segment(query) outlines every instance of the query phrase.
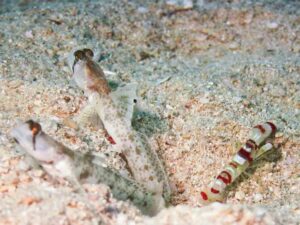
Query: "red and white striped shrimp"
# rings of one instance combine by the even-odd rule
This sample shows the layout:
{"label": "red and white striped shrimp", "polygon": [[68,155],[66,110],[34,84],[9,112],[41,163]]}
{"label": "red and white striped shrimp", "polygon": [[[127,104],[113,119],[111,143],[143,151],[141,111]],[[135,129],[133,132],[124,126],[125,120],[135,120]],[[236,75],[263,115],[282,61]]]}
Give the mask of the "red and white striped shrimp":
{"label": "red and white striped shrimp", "polygon": [[239,151],[234,156],[232,160],[225,168],[215,179],[208,188],[200,193],[201,195],[202,202],[222,201],[224,192],[226,187],[233,183],[237,178],[242,173],[250,166],[253,161],[266,152],[272,149],[274,147],[270,141],[270,137],[273,137],[277,129],[275,125],[270,122],[263,123],[265,124],[255,126],[250,133],[250,138],[247,140],[245,145],[239,149]]}

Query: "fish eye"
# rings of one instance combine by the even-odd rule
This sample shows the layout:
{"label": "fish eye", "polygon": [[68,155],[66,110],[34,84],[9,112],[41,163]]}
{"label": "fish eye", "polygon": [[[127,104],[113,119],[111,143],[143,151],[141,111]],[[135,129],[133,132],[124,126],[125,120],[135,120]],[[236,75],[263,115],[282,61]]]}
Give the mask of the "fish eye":
{"label": "fish eye", "polygon": [[[34,124],[34,121],[33,120],[29,120],[25,122],[25,123],[29,124],[29,128],[30,127]],[[30,128],[30,129],[31,129],[32,128]]]}
{"label": "fish eye", "polygon": [[29,128],[32,132],[32,135],[35,136],[41,131],[41,125],[38,123],[33,121],[33,120],[29,120],[25,122],[28,124],[29,124]]}
{"label": "fish eye", "polygon": [[80,60],[84,58],[85,57],[85,53],[81,50],[76,50],[78,51],[75,51],[74,55],[76,60]]}
{"label": "fish eye", "polygon": [[32,134],[32,138],[33,150],[36,150],[36,145],[35,147],[36,142],[36,138],[37,136],[41,131],[41,125],[38,123],[32,120],[29,120],[25,122],[29,125],[29,129],[31,130]]}
{"label": "fish eye", "polygon": [[86,49],[88,48],[82,50],[85,54],[85,56],[92,58],[93,58],[94,54],[92,50],[90,49]]}

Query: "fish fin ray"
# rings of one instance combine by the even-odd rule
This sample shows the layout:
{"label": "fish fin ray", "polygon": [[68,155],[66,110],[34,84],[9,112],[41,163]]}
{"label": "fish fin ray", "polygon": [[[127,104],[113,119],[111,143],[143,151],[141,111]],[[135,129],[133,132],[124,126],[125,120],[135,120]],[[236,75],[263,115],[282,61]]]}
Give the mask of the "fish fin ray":
{"label": "fish fin ray", "polygon": [[136,92],[137,88],[137,84],[135,83],[131,83],[133,84],[128,84],[124,86],[118,87],[116,91],[110,93],[110,95],[115,105],[117,106],[122,117],[124,117],[126,124],[127,122],[130,127],[137,99],[137,95]]}

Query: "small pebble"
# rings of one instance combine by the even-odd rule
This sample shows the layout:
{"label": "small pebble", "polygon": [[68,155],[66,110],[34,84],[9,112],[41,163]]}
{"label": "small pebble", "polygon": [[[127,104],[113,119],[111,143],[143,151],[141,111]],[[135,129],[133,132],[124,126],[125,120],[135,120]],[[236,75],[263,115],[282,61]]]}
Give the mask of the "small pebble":
{"label": "small pebble", "polygon": [[144,7],[138,7],[137,12],[143,14],[147,13],[148,11],[148,9]]}
{"label": "small pebble", "polygon": [[32,175],[35,177],[42,177],[44,175],[44,171],[42,170],[34,170],[33,172],[32,170]]}
{"label": "small pebble", "polygon": [[254,195],[254,201],[256,202],[260,202],[263,198],[262,194],[258,193]]}
{"label": "small pebble", "polygon": [[208,98],[204,97],[203,97],[199,99],[199,102],[203,104],[206,104],[210,102],[210,100]]}
{"label": "small pebble", "polygon": [[34,37],[32,31],[33,30],[29,30],[25,32],[25,37],[30,38],[28,39],[33,39]]}
{"label": "small pebble", "polygon": [[8,192],[9,188],[10,187],[6,185],[4,186],[0,186],[0,193]]}
{"label": "small pebble", "polygon": [[28,196],[28,197],[23,198],[23,199],[18,203],[23,204],[28,206],[31,205],[35,203],[39,203],[41,200],[40,198]]}
{"label": "small pebble", "polygon": [[241,200],[245,198],[245,193],[241,191],[237,191],[239,192],[236,192],[235,197],[236,199]]}
{"label": "small pebble", "polygon": [[166,4],[177,8],[188,9],[192,9],[193,7],[193,1],[191,0],[167,0],[166,3]]}
{"label": "small pebble", "polygon": [[279,26],[278,23],[274,22],[268,22],[266,25],[268,29],[272,30],[276,30]]}
{"label": "small pebble", "polygon": [[29,166],[24,160],[20,160],[18,164],[17,165],[17,169],[21,171],[28,171],[30,167]]}
{"label": "small pebble", "polygon": [[228,48],[232,50],[236,50],[239,49],[240,45],[238,42],[233,42],[229,44],[228,47]]}
{"label": "small pebble", "polygon": [[242,100],[242,98],[237,96],[235,98],[234,96],[232,100],[237,103],[241,102]]}
{"label": "small pebble", "polygon": [[242,21],[246,24],[250,24],[252,22],[254,14],[253,11],[250,11],[245,14],[244,21]]}
{"label": "small pebble", "polygon": [[206,40],[207,40],[208,36],[205,34],[200,33],[199,35],[198,33],[196,37],[195,37],[197,41],[202,42]]}
{"label": "small pebble", "polygon": [[282,97],[286,96],[286,92],[284,88],[277,86],[279,87],[276,87],[270,88],[270,94],[275,97]]}

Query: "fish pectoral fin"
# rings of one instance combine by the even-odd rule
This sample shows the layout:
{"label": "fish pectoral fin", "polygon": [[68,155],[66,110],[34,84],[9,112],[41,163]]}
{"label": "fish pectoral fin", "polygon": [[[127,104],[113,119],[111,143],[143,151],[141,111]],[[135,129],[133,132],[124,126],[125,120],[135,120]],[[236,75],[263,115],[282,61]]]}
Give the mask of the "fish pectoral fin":
{"label": "fish pectoral fin", "polygon": [[96,128],[99,129],[103,129],[103,125],[96,111],[94,106],[92,105],[87,105],[80,113],[80,114],[75,117],[74,120],[79,126],[84,126],[91,125]]}
{"label": "fish pectoral fin", "polygon": [[28,165],[32,168],[34,169],[38,169],[41,168],[41,167],[37,160],[31,156],[27,154],[26,154],[24,158],[27,165]]}
{"label": "fish pectoral fin", "polygon": [[119,111],[124,118],[127,123],[131,126],[132,117],[133,117],[134,110],[137,100],[137,96],[136,92],[137,88],[137,84],[135,83],[131,83],[133,84],[129,84],[119,87],[118,87],[116,91],[110,93],[110,95],[115,105],[118,107]]}

